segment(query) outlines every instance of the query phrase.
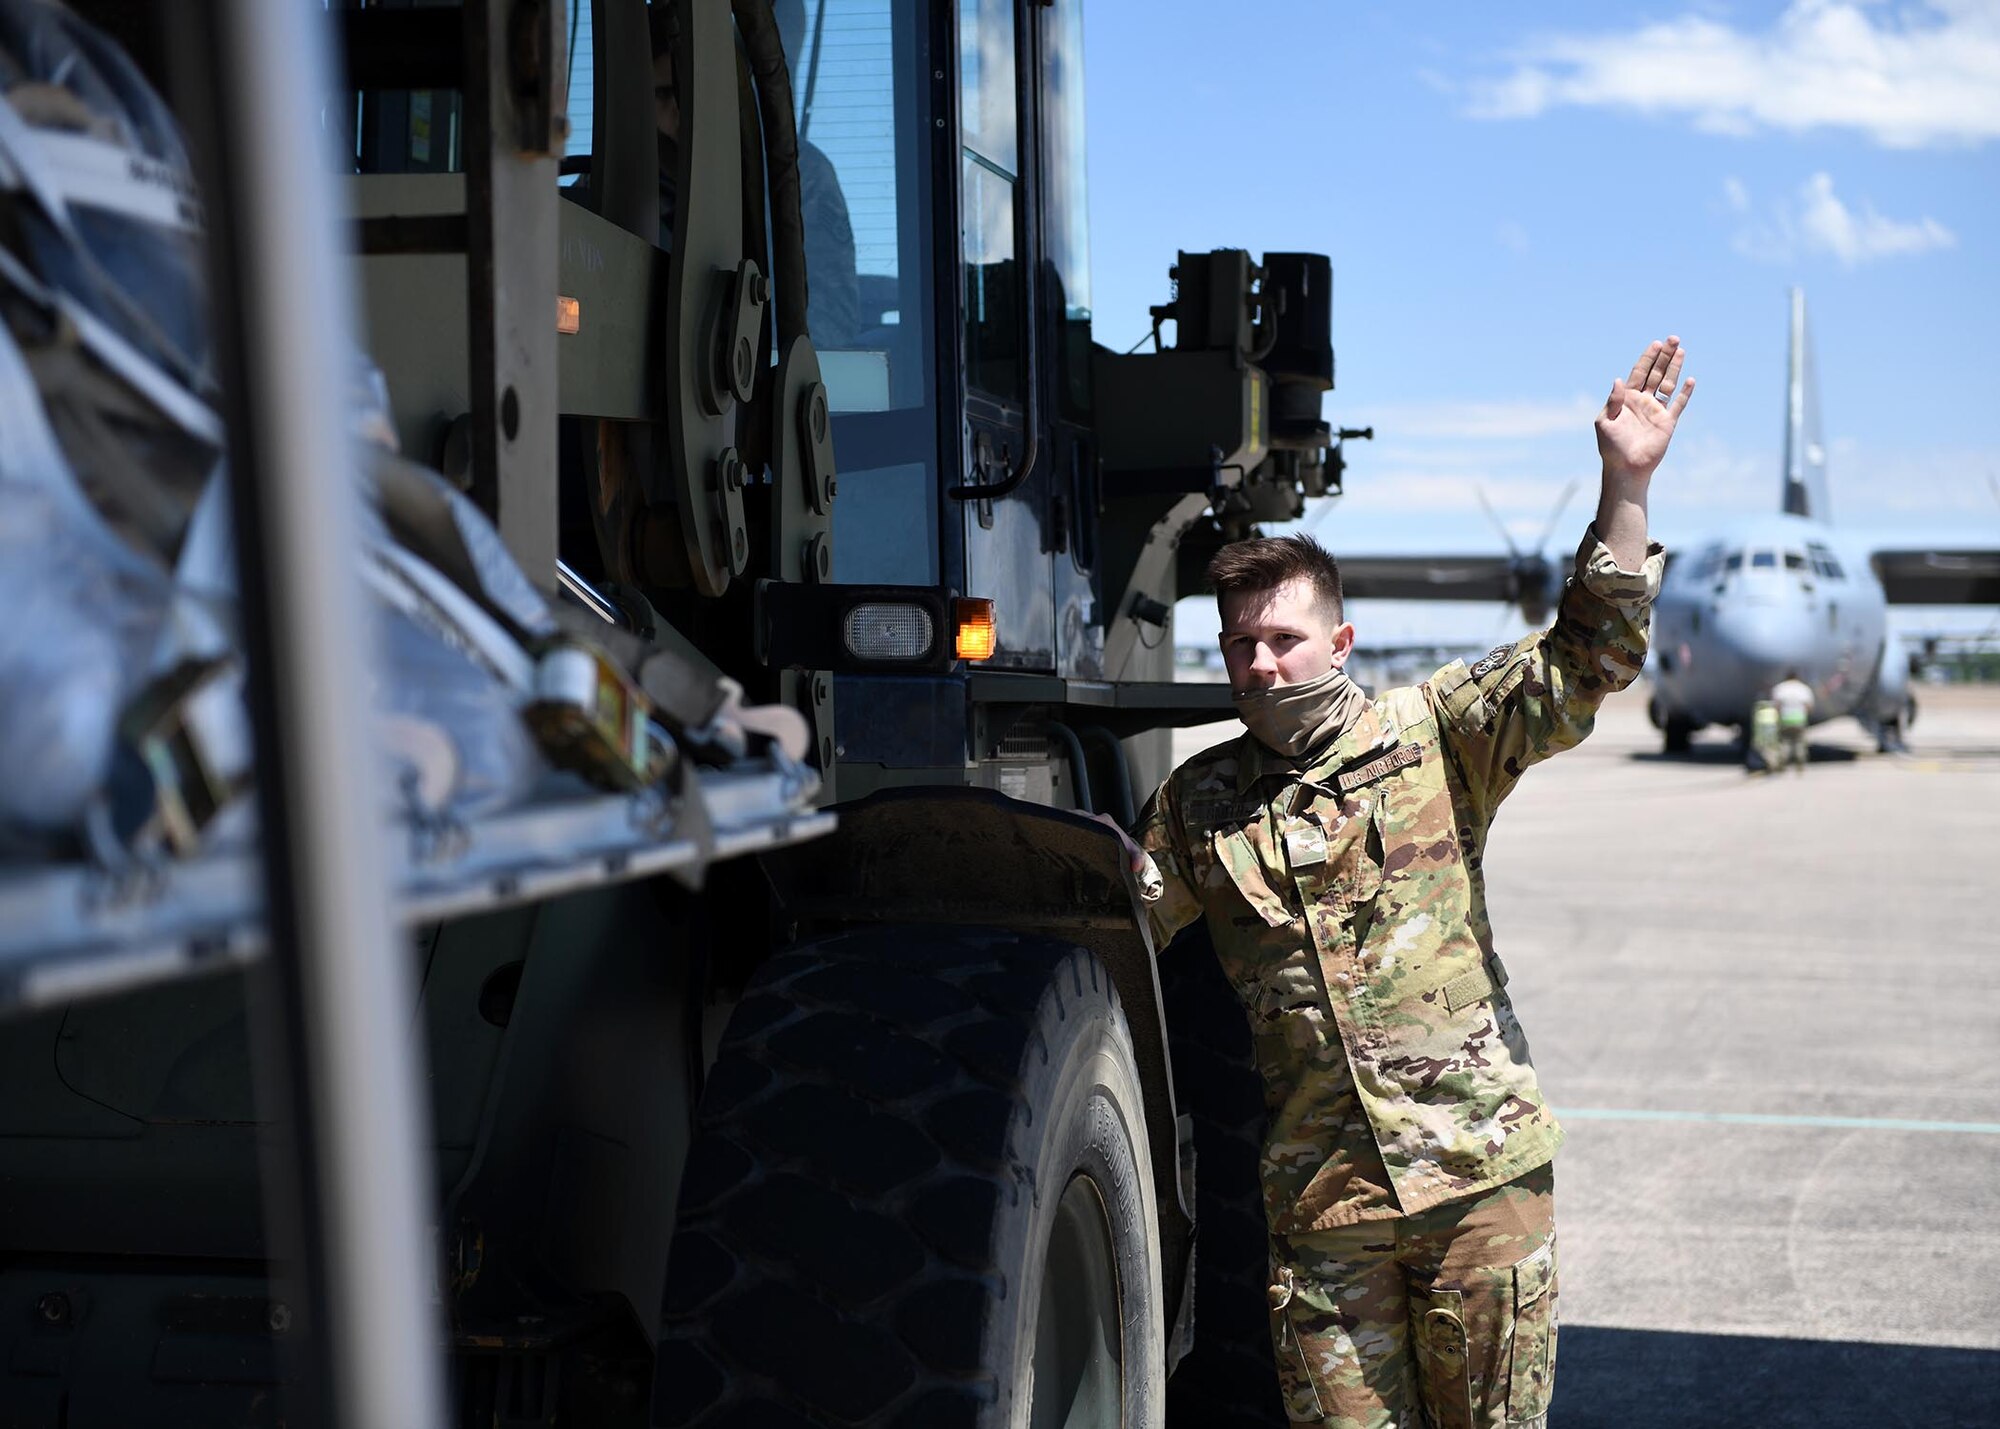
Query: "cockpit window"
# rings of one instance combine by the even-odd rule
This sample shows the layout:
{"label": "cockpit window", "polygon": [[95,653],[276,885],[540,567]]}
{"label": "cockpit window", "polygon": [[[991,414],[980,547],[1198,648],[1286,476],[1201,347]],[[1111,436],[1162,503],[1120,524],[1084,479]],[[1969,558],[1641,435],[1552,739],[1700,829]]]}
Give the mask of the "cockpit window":
{"label": "cockpit window", "polygon": [[1739,551],[1730,553],[1725,563],[1725,571],[1731,573],[1740,571],[1744,563],[1744,553]]}
{"label": "cockpit window", "polygon": [[1823,578],[1836,581],[1845,580],[1844,570],[1829,549],[1816,545],[1809,548],[1809,553],[1813,570]]}
{"label": "cockpit window", "polygon": [[1751,564],[1754,569],[1775,569],[1777,564],[1775,552],[1768,550],[1761,550],[1754,553],[1751,560]]}
{"label": "cockpit window", "polygon": [[1807,569],[1807,562],[1805,557],[1802,553],[1794,551],[1786,551],[1783,556],[1785,568],[1789,571],[1797,571],[1802,572]]}

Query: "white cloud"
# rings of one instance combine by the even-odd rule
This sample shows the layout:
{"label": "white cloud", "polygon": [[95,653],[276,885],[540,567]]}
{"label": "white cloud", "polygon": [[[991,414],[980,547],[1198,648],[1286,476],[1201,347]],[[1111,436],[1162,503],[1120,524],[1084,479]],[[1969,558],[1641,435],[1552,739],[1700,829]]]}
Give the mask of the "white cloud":
{"label": "white cloud", "polygon": [[1698,430],[1678,439],[1653,488],[1653,508],[1662,525],[1684,538],[1718,518],[1741,513],[1778,510],[1781,491],[1781,460],[1775,448],[1743,450]]}
{"label": "white cloud", "polygon": [[1495,441],[1518,441],[1562,434],[1581,434],[1587,437],[1602,400],[1579,394],[1566,401],[1483,401],[1445,400],[1422,404],[1386,404],[1369,408],[1370,420],[1387,438]]}
{"label": "white cloud", "polygon": [[1507,75],[1472,85],[1469,114],[1482,119],[1529,118],[1560,106],[1624,109],[1644,114],[1683,116],[1703,131],[1729,134],[1833,128],[1855,130],[1890,148],[1979,143],[2000,137],[2000,7],[1987,0],[1937,0],[1892,6],[1853,0],[1793,0],[1772,28],[1752,32],[1709,17],[1689,16],[1610,33],[1554,35],[1522,48]]}
{"label": "white cloud", "polygon": [[2000,447],[1907,448],[1872,449],[1861,444],[1836,440],[1828,469],[1834,513],[1845,524],[1858,524],[1858,518],[1928,516],[1969,546],[1989,546],[2000,539]]}
{"label": "white cloud", "polygon": [[[2000,447],[1875,446],[1840,435],[1829,442],[1828,477],[1833,521],[1860,546],[1883,540],[1883,531],[1919,518],[1928,522],[1926,540],[1940,540],[1945,532],[1957,529],[1966,545],[1983,546],[2000,539],[2000,491],[1988,482],[1987,473],[2000,471]],[[1729,515],[1777,510],[1782,482],[1781,456],[1776,444],[1740,446],[1699,431],[1681,436],[1652,490],[1654,522],[1675,541],[1693,541]]]}
{"label": "white cloud", "polygon": [[1364,479],[1350,479],[1350,489],[1336,507],[1325,507],[1335,521],[1366,515],[1393,515],[1398,512],[1462,513],[1476,519],[1484,531],[1491,531],[1481,493],[1516,534],[1531,535],[1538,532],[1569,483],[1545,475],[1523,478],[1495,472],[1430,472],[1384,469],[1367,471]]}
{"label": "white cloud", "polygon": [[1792,200],[1776,204],[1766,213],[1753,215],[1748,190],[1736,179],[1724,179],[1724,198],[1733,212],[1748,216],[1732,239],[1736,252],[1759,261],[1787,263],[1806,253],[1830,256],[1849,268],[1884,257],[1911,256],[1956,246],[1956,233],[1927,215],[1909,222],[1883,216],[1866,199],[1853,208],[1836,193],[1833,179],[1823,171],[1808,178]]}
{"label": "white cloud", "polygon": [[1887,219],[1865,203],[1859,213],[1848,208],[1834,192],[1831,177],[1823,172],[1812,175],[1801,191],[1800,230],[1807,247],[1830,253],[1848,267],[1876,258],[1917,254],[1956,245],[1956,235],[1928,216],[1911,223]]}

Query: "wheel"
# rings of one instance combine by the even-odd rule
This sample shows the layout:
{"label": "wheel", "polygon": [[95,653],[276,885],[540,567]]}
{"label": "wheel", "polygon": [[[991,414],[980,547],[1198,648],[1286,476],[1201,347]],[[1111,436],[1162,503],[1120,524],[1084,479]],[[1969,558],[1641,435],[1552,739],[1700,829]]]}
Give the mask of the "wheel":
{"label": "wheel", "polygon": [[1107,972],[1083,949],[981,929],[901,928],[853,932],[778,955],[761,968],[732,1017],[704,1094],[680,1194],[655,1371],[654,1423],[664,1426],[895,1426],[956,1429],[1106,1425],[1151,1429],[1161,1424],[1165,1337],[1155,1193],[1130,1032]]}
{"label": "wheel", "polygon": [[1885,754],[1905,752],[1907,748],[1904,736],[1904,720],[1900,717],[1880,721],[1877,730],[1878,752]]}
{"label": "wheel", "polygon": [[1167,1383],[1168,1424],[1175,1429],[1271,1429],[1286,1423],[1270,1346],[1268,1241],[1259,1170],[1267,1114],[1242,1004],[1222,972],[1205,928],[1198,923],[1176,939],[1159,963],[1179,1109],[1192,1117],[1195,1133],[1197,1254],[1193,1345]]}
{"label": "wheel", "polygon": [[1665,718],[1663,729],[1664,752],[1671,754],[1684,754],[1689,752],[1694,725],[1691,721],[1682,716],[1668,714]]}

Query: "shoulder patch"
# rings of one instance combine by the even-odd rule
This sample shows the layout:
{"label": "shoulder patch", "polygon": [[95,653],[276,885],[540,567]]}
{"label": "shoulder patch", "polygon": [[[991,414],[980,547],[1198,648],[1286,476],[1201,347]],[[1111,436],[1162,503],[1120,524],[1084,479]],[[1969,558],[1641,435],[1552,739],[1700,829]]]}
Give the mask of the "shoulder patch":
{"label": "shoulder patch", "polygon": [[1474,665],[1470,672],[1474,679],[1482,678],[1505,664],[1514,653],[1516,647],[1511,644],[1504,644],[1496,647]]}

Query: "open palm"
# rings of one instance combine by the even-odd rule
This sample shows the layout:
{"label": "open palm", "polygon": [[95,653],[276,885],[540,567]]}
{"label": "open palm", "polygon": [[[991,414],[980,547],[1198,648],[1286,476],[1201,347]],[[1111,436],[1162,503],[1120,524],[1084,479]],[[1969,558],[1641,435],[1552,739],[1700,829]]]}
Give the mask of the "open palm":
{"label": "open palm", "polygon": [[1614,380],[1611,393],[1595,424],[1598,447],[1607,470],[1642,479],[1650,476],[1664,458],[1681,412],[1685,410],[1696,384],[1691,376],[1676,392],[1686,355],[1677,337],[1670,337],[1663,342],[1655,341],[1642,353],[1626,379]]}

